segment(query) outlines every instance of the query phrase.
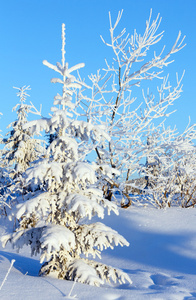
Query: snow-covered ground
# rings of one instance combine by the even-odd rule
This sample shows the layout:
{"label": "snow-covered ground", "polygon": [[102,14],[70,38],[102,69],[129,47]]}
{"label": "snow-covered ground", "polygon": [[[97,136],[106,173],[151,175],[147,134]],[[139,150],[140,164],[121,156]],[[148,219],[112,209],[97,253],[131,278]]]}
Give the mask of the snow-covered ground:
{"label": "snow-covered ground", "polygon": [[[113,214],[105,218],[105,224],[110,226],[124,236],[130,243],[130,247],[117,247],[113,250],[106,250],[102,256],[102,261],[116,267],[121,268],[129,274],[133,282],[132,286],[128,284],[118,285],[120,284],[105,285],[99,288],[77,283],[73,286],[73,282],[69,282],[47,277],[37,277],[40,266],[39,258],[29,256],[29,248],[22,249],[20,253],[16,253],[9,245],[4,249],[0,245],[0,286],[9,268],[11,260],[15,259],[14,265],[5,283],[0,291],[0,300],[21,299],[48,299],[69,299],[76,295],[76,299],[88,300],[105,299],[137,299],[141,300],[146,299],[169,299],[179,300],[196,299],[196,209],[190,209],[172,208],[165,210],[159,210],[155,208],[131,207],[126,210],[120,210],[120,215],[116,216]],[[1,220],[0,235],[4,234],[4,222],[6,221]]]}

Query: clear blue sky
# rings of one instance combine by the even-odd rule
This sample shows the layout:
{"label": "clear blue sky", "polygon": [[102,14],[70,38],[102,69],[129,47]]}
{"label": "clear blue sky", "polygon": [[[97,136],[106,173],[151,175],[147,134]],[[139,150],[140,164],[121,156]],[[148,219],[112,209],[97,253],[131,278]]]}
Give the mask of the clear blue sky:
{"label": "clear blue sky", "polygon": [[86,64],[81,76],[86,78],[88,74],[93,73],[105,66],[103,61],[109,54],[107,47],[102,44],[100,34],[107,39],[109,26],[108,13],[110,11],[114,20],[119,10],[123,9],[124,11],[120,26],[132,34],[135,27],[138,33],[144,33],[145,23],[152,7],[154,19],[159,12],[162,18],[160,29],[165,31],[162,44],[166,44],[166,51],[170,49],[177,36],[179,29],[186,38],[187,46],[175,55],[175,61],[167,70],[171,75],[171,82],[175,85],[175,72],[182,74],[184,68],[186,72],[183,81],[183,93],[180,99],[175,103],[174,108],[178,110],[170,119],[170,125],[176,124],[181,132],[188,123],[188,117],[191,116],[191,123],[196,123],[196,99],[195,95],[196,75],[196,20],[195,16],[196,6],[196,0],[95,0],[9,0],[0,2],[0,110],[3,114],[0,120],[0,129],[5,133],[7,125],[16,118],[15,112],[11,112],[13,107],[18,101],[13,86],[19,87],[26,85],[31,85],[30,100],[38,107],[42,103],[44,116],[48,114],[58,87],[50,83],[50,79],[56,76],[55,72],[42,65],[42,61],[45,59],[54,64],[61,59],[61,24],[66,23],[66,58],[70,66],[83,62]]}

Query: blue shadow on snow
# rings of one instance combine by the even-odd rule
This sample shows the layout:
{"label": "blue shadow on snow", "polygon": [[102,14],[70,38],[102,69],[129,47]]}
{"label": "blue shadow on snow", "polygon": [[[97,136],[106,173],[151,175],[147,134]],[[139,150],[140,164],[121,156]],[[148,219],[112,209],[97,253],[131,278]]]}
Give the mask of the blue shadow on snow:
{"label": "blue shadow on snow", "polygon": [[[149,232],[144,229],[142,232],[142,227],[137,226],[130,219],[130,222],[121,218],[120,221],[121,222],[120,227],[121,231],[119,233],[121,234],[129,241],[130,245],[129,247],[123,246],[114,247],[114,250],[108,249],[102,253],[115,258],[121,258],[132,262],[141,264],[144,266],[149,266],[154,267],[159,269],[163,269],[186,274],[196,275],[196,258],[183,254],[184,250],[191,250],[191,254],[195,252],[195,249],[190,249],[191,245],[190,241],[193,235],[185,232],[179,235],[176,233],[166,234],[168,233]],[[110,222],[105,225],[111,226],[114,230],[116,218],[114,221]],[[181,255],[177,249],[181,249],[182,253]],[[128,273],[131,273],[131,270],[124,270]],[[118,231],[118,226],[116,230]]]}
{"label": "blue shadow on snow", "polygon": [[30,276],[38,276],[39,270],[41,266],[40,262],[38,260],[34,259],[10,252],[0,251],[0,263],[3,259],[3,257],[7,259],[11,262],[12,258],[13,259],[15,260],[14,264],[14,268],[21,272],[21,273],[25,275],[26,274]]}

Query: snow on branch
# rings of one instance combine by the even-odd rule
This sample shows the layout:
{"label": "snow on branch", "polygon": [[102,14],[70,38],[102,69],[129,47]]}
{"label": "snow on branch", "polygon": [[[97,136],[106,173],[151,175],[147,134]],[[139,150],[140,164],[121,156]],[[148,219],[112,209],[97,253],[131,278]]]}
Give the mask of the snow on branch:
{"label": "snow on branch", "polygon": [[75,247],[75,236],[73,232],[72,232],[67,228],[63,226],[57,225],[49,225],[43,229],[42,236],[40,240],[41,244],[41,248],[45,251],[41,258],[41,264],[44,260],[46,255],[47,255],[47,261],[51,257],[54,251],[59,251],[61,247],[63,247],[65,251],[69,251]]}
{"label": "snow on branch", "polygon": [[77,234],[81,235],[77,239],[81,240],[81,244],[88,245],[90,246],[85,250],[83,250],[86,254],[90,253],[91,255],[91,250],[89,249],[93,249],[95,246],[98,250],[103,251],[103,249],[111,248],[112,249],[116,246],[120,245],[121,246],[129,246],[129,244],[124,237],[123,237],[114,230],[111,228],[103,224],[99,222],[87,225],[83,225],[77,230]]}
{"label": "snow on branch", "polygon": [[97,272],[97,273],[102,280],[106,280],[106,282],[111,283],[112,280],[114,283],[118,282],[121,284],[125,284],[125,282],[127,282],[132,285],[132,281],[128,275],[129,274],[127,274],[121,270],[116,268],[113,268],[110,266],[99,263],[96,262],[91,260],[91,261],[88,262],[88,264],[94,267]]}
{"label": "snow on branch", "polygon": [[87,263],[86,263],[82,260],[76,259],[69,265],[68,274],[68,279],[72,280],[77,277],[77,281],[81,283],[84,283],[95,286],[99,286],[103,284],[104,282],[97,274],[95,269]]}
{"label": "snow on branch", "polygon": [[71,194],[65,198],[64,202],[66,206],[67,210],[67,212],[74,215],[76,219],[82,219],[88,217],[90,221],[92,217],[96,215],[101,218],[103,219],[104,217],[104,208],[99,204],[95,201],[90,201],[89,198],[86,197],[80,194]]}
{"label": "snow on branch", "polygon": [[26,219],[27,219],[31,217],[34,213],[39,211],[42,218],[47,219],[48,216],[50,212],[50,203],[48,200],[49,196],[52,197],[49,195],[50,194],[46,192],[41,194],[36,195],[30,199],[27,198],[30,196],[24,197],[28,199],[23,203],[19,204],[16,206],[17,210],[16,217],[19,221],[24,214]]}
{"label": "snow on branch", "polygon": [[81,283],[86,283],[90,285],[98,286],[102,285],[105,281],[109,283],[114,282],[115,284],[118,280],[121,284],[126,282],[126,280],[129,284],[133,284],[131,280],[127,274],[121,270],[111,267],[107,265],[90,260],[81,260],[75,259],[70,265],[68,271],[68,278],[73,280],[73,278],[77,278],[77,281]]}

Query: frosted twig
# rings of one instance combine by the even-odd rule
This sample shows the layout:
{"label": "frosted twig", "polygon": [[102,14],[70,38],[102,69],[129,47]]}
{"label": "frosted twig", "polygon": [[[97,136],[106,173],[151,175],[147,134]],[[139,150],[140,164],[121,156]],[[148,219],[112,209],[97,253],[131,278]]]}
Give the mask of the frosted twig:
{"label": "frosted twig", "polygon": [[[42,117],[43,117],[41,112],[42,108],[42,104],[40,104],[40,108],[39,112],[38,109],[34,106],[32,102],[30,100],[31,108],[30,110],[29,111],[30,113],[41,116]],[[35,109],[33,110],[35,111],[31,110],[31,109]]]}
{"label": "frosted twig", "polygon": [[11,209],[11,206],[7,203],[4,201],[0,200],[0,204],[4,204],[5,205],[9,208]]}
{"label": "frosted twig", "polygon": [[10,267],[8,270],[6,275],[0,287],[0,291],[1,290],[4,284],[7,279],[8,276],[15,261],[16,260],[12,259]]}
{"label": "frosted twig", "polygon": [[71,296],[71,294],[73,290],[76,283],[77,279],[75,279],[72,286],[70,291],[68,295],[67,297],[66,295],[66,298],[73,299],[77,297],[77,295]]}
{"label": "frosted twig", "polygon": [[66,54],[65,49],[65,25],[63,22],[62,27],[62,66],[64,69],[65,65],[65,52]]}

